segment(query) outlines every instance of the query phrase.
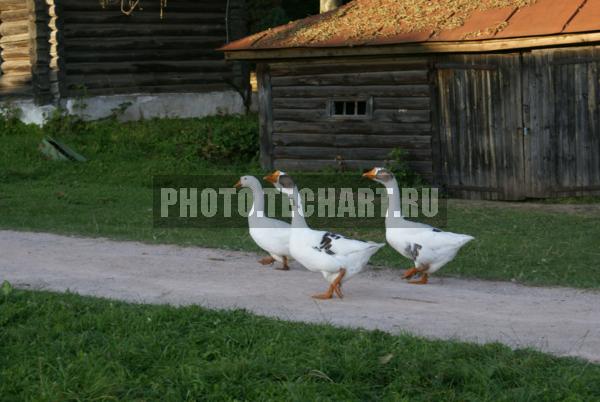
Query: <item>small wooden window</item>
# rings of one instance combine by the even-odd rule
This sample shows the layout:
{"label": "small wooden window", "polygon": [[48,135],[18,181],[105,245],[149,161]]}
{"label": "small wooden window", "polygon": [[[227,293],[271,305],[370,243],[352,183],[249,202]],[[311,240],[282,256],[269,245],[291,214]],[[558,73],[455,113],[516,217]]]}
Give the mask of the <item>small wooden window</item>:
{"label": "small wooden window", "polygon": [[372,111],[372,103],[370,99],[361,99],[345,100],[331,100],[329,103],[329,116],[336,118],[370,118]]}

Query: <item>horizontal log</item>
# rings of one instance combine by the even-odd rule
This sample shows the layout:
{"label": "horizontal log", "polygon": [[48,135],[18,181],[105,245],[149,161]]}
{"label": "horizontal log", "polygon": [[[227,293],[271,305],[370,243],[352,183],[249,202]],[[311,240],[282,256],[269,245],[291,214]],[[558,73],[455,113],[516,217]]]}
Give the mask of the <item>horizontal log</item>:
{"label": "horizontal log", "polygon": [[428,83],[428,70],[408,70],[406,71],[374,72],[349,74],[345,73],[320,74],[291,76],[273,77],[271,80],[273,87],[280,86],[318,86],[325,85],[329,86],[336,85],[384,85],[413,84]]}
{"label": "horizontal log", "polygon": [[13,35],[1,36],[0,39],[0,46],[4,46],[4,44],[7,44],[19,42],[29,42],[29,35],[28,33],[25,33],[21,34]]}
{"label": "horizontal log", "polygon": [[4,22],[21,21],[29,21],[29,11],[26,7],[22,9],[10,10],[2,10],[0,13],[0,21]]}
{"label": "horizontal log", "polygon": [[282,120],[300,122],[311,122],[320,121],[331,118],[328,111],[326,107],[318,109],[305,110],[299,109],[289,109],[273,108],[273,118],[276,120]]}
{"label": "horizontal log", "polygon": [[[335,160],[339,158],[355,160],[386,160],[391,158],[390,154],[394,148],[374,148],[360,147],[356,148],[318,147],[284,146],[274,146],[272,155],[276,158],[305,159],[331,159]],[[407,155],[407,160],[414,161],[431,161],[431,150],[411,150]]]}
{"label": "horizontal log", "polygon": [[429,110],[412,110],[400,108],[396,110],[375,110],[373,113],[373,120],[380,122],[390,122],[413,123],[424,123],[431,122],[431,114]]}
{"label": "horizontal log", "polygon": [[293,62],[280,62],[271,64],[271,73],[272,77],[282,77],[296,75],[310,75],[330,73],[333,74],[341,74],[375,72],[395,71],[410,70],[427,70],[429,67],[428,61],[423,59],[408,58],[360,59],[354,58],[352,59],[333,59],[330,61],[316,60],[304,60],[300,63],[295,61]]}
{"label": "horizontal log", "polygon": [[26,6],[26,4],[25,0],[0,0],[0,6],[3,7],[9,6],[12,5],[17,5]]}
{"label": "horizontal log", "polygon": [[25,34],[29,32],[29,21],[18,21],[6,22],[2,21],[0,25],[0,36],[7,36],[14,35]]}
{"label": "horizontal log", "polygon": [[431,137],[426,135],[417,136],[407,135],[380,135],[358,134],[316,134],[294,133],[273,133],[272,140],[274,145],[287,146],[322,146],[345,147],[384,147],[393,148],[430,150],[431,146]]}
{"label": "horizontal log", "polygon": [[0,88],[12,88],[25,86],[31,84],[32,79],[31,74],[25,74],[21,74],[3,75],[0,76]]}
{"label": "horizontal log", "polygon": [[414,135],[431,135],[431,124],[427,123],[378,123],[374,124],[370,121],[354,120],[356,121],[340,121],[301,123],[290,121],[281,121],[275,120],[273,123],[273,131],[283,133],[295,133],[302,132],[306,133],[327,134],[337,133],[342,134],[381,134]]}
{"label": "horizontal log", "polygon": [[[174,12],[224,12],[226,7],[226,2],[217,0],[211,1],[178,1],[169,2],[168,7],[164,10],[167,14]],[[94,1],[62,0],[62,6],[64,11],[98,11],[102,9],[98,2]],[[144,13],[156,13],[160,11],[159,2],[145,2],[143,5],[143,10],[139,10],[139,9],[133,12],[137,14]],[[120,10],[120,6],[109,6],[103,10]]]}
{"label": "horizontal log", "polygon": [[272,87],[272,97],[291,97],[295,98],[302,97],[356,97],[377,96],[402,97],[411,96],[428,96],[430,91],[429,85],[400,85],[396,86],[378,85],[373,85],[369,86],[329,86],[307,87]]}
{"label": "horizontal log", "polygon": [[64,41],[63,44],[68,53],[74,51],[88,51],[92,52],[120,50],[155,49],[189,49],[201,47],[208,48],[216,48],[225,43],[225,35],[209,35],[165,36],[164,35],[151,37],[139,37],[135,36],[120,38],[108,38],[104,37],[99,40],[84,38],[69,38]]}
{"label": "horizontal log", "polygon": [[[274,169],[289,170],[316,171],[325,169],[340,168],[340,163],[335,160],[312,160],[290,159],[285,159],[274,159]],[[382,160],[343,160],[342,165],[344,170],[364,170],[381,164]],[[425,161],[414,161],[409,163],[409,167],[413,169],[418,173],[426,177],[431,177],[432,171],[432,163]]]}
{"label": "horizontal log", "polygon": [[30,71],[32,66],[29,60],[7,60],[3,62],[0,66],[0,68],[4,74],[8,74],[12,72],[23,72]]}
{"label": "horizontal log", "polygon": [[151,13],[145,12],[139,13],[135,13],[130,16],[125,15],[119,10],[113,10],[100,9],[93,11],[67,11],[63,12],[62,17],[65,24],[110,24],[118,23],[131,24],[158,23],[162,25],[185,24],[223,24],[225,17],[225,13],[205,12],[192,12],[188,11],[172,12],[168,12],[168,18],[160,19],[159,13]]}
{"label": "horizontal log", "polygon": [[374,109],[399,109],[422,110],[429,110],[430,106],[430,97],[406,97],[402,98],[374,97]]}
{"label": "horizontal log", "polygon": [[103,87],[91,89],[81,88],[75,88],[67,89],[67,96],[80,96],[85,95],[94,96],[120,94],[128,94],[132,93],[136,94],[153,93],[200,93],[220,91],[230,91],[231,87],[225,84],[202,84],[198,85],[192,84],[186,84],[184,85],[159,85],[137,86],[132,85],[115,88]]}
{"label": "horizontal log", "polygon": [[185,72],[194,73],[210,73],[215,72],[224,73],[229,71],[231,66],[223,60],[200,60],[196,61],[191,61],[161,62],[156,61],[144,62],[126,62],[104,63],[69,63],[65,66],[68,74],[105,74],[110,75],[130,73],[174,73],[178,72],[181,73]]}
{"label": "horizontal log", "polygon": [[225,24],[184,24],[174,25],[148,24],[122,24],[65,24],[63,27],[63,33],[66,38],[96,38],[137,36],[135,37],[150,36],[159,36],[166,35],[183,36],[206,35],[219,35],[225,32]]}
{"label": "horizontal log", "polygon": [[29,46],[19,46],[17,47],[4,47],[0,48],[0,53],[2,60],[17,59],[27,59],[30,57],[29,52]]}
{"label": "horizontal log", "polygon": [[286,109],[314,110],[317,109],[325,109],[329,100],[328,98],[281,98],[273,98],[272,101],[273,108]]}
{"label": "horizontal log", "polygon": [[[399,109],[422,110],[429,110],[430,104],[430,97],[408,97],[402,98],[374,97],[374,110],[381,109]],[[281,98],[277,97],[272,100],[274,108],[289,109],[325,109],[330,98],[326,97],[316,98]]]}
{"label": "horizontal log", "polygon": [[76,88],[79,86],[84,86],[89,89],[108,87],[116,88],[134,86],[149,86],[195,84],[204,84],[221,83],[227,80],[232,80],[234,75],[225,73],[200,73],[178,74],[174,73],[166,74],[119,74],[92,75],[66,75],[66,83],[69,87]]}
{"label": "horizontal log", "polygon": [[33,96],[33,89],[29,86],[22,86],[24,87],[8,88],[0,88],[0,99],[12,99],[25,98],[29,98]]}
{"label": "horizontal log", "polygon": [[102,63],[113,62],[145,62],[154,60],[156,62],[167,60],[192,61],[193,60],[223,60],[222,54],[209,48],[200,47],[192,49],[156,49],[114,50],[98,52],[82,51],[72,51],[68,52],[65,58],[66,64],[73,63],[93,63],[98,61],[100,54]]}
{"label": "horizontal log", "polygon": [[[374,110],[372,117],[367,117],[367,120],[372,121],[374,125],[378,122],[420,123],[427,123],[431,121],[429,110],[418,110],[398,109],[396,110]],[[276,120],[282,120],[302,122],[314,122],[335,119],[329,113],[327,108],[309,110],[293,109],[287,109],[275,108],[273,111],[273,118]]]}

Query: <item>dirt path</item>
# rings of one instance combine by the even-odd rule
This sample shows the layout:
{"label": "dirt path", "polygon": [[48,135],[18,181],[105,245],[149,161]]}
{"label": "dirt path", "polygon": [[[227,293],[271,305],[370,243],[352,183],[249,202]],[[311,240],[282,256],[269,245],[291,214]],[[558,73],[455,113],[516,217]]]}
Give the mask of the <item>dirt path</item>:
{"label": "dirt path", "polygon": [[335,325],[379,329],[395,333],[404,331],[432,338],[457,339],[480,342],[499,341],[514,347],[528,346],[557,355],[572,355],[600,362],[600,293],[564,288],[547,288],[527,287],[509,283],[434,278],[428,286],[409,285],[399,280],[399,271],[383,270],[367,272],[349,282],[345,287],[346,299],[315,302],[309,295],[325,290],[326,284],[320,275],[309,272],[295,265],[288,273],[257,265],[256,254],[208,249],[109,241],[104,239],[77,238],[38,233],[0,231],[0,281],[7,279],[21,288],[63,291],[68,289],[82,294],[149,303],[196,304],[216,308],[244,308],[258,314],[296,321],[330,323]]}

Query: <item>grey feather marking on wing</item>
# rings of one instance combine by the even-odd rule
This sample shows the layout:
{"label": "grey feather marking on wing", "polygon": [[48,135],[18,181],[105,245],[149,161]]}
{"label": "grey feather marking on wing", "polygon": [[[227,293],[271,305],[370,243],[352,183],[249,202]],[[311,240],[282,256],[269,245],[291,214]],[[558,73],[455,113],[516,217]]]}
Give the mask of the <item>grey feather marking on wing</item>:
{"label": "grey feather marking on wing", "polygon": [[406,247],[405,252],[409,255],[410,255],[414,262],[415,259],[416,260],[419,254],[419,250],[423,247],[419,244],[413,243],[415,244],[410,244]]}

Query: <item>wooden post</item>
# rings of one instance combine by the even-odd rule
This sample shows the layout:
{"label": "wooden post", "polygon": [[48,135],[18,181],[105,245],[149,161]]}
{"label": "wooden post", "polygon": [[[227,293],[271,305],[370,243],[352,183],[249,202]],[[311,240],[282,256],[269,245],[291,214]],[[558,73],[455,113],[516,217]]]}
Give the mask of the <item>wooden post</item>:
{"label": "wooden post", "polygon": [[320,13],[322,13],[330,11],[335,9],[342,5],[343,1],[341,0],[320,0]]}

